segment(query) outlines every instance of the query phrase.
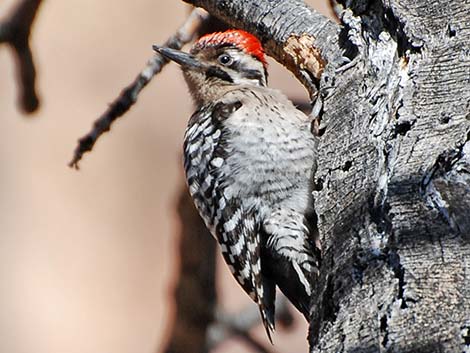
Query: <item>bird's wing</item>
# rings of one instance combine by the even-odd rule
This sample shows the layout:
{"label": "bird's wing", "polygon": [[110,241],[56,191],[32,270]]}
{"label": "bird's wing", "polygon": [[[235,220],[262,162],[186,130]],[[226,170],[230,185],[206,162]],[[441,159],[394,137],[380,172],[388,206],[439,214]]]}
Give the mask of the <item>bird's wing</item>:
{"label": "bird's wing", "polygon": [[185,168],[188,185],[191,195],[200,214],[213,235],[217,238],[224,258],[232,274],[245,291],[259,306],[264,325],[270,339],[270,333],[274,328],[274,284],[263,283],[261,271],[259,223],[251,210],[244,208],[243,201],[236,195],[231,195],[229,191],[230,179],[226,169],[222,168],[226,159],[233,149],[225,135],[228,133],[224,125],[224,121],[243,105],[238,101],[231,102],[222,102],[199,109],[191,118],[185,137],[184,150]]}
{"label": "bird's wing", "polygon": [[274,311],[275,287],[273,283],[266,282],[261,272],[261,251],[259,225],[256,219],[256,215],[249,211],[244,209],[243,205],[236,197],[229,200],[224,200],[226,204],[221,213],[215,230],[222,252],[223,257],[229,268],[232,274],[248,295],[258,304],[264,326],[271,341],[270,333],[274,328]]}

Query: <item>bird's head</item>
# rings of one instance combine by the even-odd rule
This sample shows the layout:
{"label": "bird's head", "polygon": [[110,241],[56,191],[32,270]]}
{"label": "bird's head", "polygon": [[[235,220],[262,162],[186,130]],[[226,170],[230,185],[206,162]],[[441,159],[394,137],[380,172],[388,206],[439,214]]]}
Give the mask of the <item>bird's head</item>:
{"label": "bird's head", "polygon": [[164,47],[154,46],[154,49],[165,57],[181,65],[183,72],[191,93],[197,104],[202,104],[217,98],[223,87],[228,87],[232,85],[246,85],[267,86],[267,64],[261,43],[256,37],[242,30],[229,30],[227,31],[208,34],[202,37],[194,44],[189,53]]}

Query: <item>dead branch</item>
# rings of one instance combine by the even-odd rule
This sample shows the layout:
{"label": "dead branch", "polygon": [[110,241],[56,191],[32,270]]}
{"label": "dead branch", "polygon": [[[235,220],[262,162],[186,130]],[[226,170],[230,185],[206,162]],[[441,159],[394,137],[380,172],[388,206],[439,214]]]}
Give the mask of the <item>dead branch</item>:
{"label": "dead branch", "polygon": [[[229,314],[218,308],[215,312],[215,321],[209,327],[207,333],[207,342],[208,350],[211,350],[232,337],[236,337],[246,342],[255,352],[266,353],[273,352],[272,348],[267,346],[255,338],[250,332],[252,328],[258,326],[261,322],[259,312],[255,306],[252,305],[235,314]],[[290,307],[285,297],[281,295],[276,301],[276,318],[278,323],[285,328],[291,327],[293,322],[293,318]]]}
{"label": "dead branch", "polygon": [[[139,94],[155,75],[159,73],[168,61],[159,54],[155,54],[148,62],[146,66],[130,85],[123,89],[120,95],[110,104],[108,109],[94,122],[92,130],[78,141],[78,145],[75,150],[73,158],[68,166],[79,169],[79,163],[84,153],[91,151],[98,138],[104,133],[110,130],[111,124],[118,118],[127,112],[136,101]],[[209,15],[203,9],[194,9],[191,13],[183,25],[179,28],[177,32],[166,41],[163,46],[176,49],[180,49],[186,44],[191,41]]]}
{"label": "dead branch", "polygon": [[329,5],[331,12],[335,19],[339,22],[341,17],[341,14],[344,9],[344,7],[336,0],[329,0]]}
{"label": "dead branch", "polygon": [[234,27],[243,29],[256,35],[261,41],[267,53],[292,72],[307,89],[313,99],[317,93],[318,83],[327,63],[339,62],[342,55],[338,42],[339,25],[314,10],[301,1],[255,1],[235,0],[228,2],[224,0],[183,0],[193,5],[202,7],[210,13]]}
{"label": "dead branch", "polygon": [[39,106],[39,99],[37,94],[35,85],[36,79],[36,72],[32,53],[29,42],[32,25],[42,0],[21,0],[13,9],[7,19],[0,23],[0,43],[8,44],[13,50],[17,61],[17,73],[20,90],[19,100],[19,105],[22,110],[27,113],[33,113]]}
{"label": "dead branch", "polygon": [[179,238],[179,272],[174,292],[175,316],[169,334],[168,341],[161,352],[170,353],[197,352],[206,353],[206,335],[207,329],[214,319],[214,310],[217,300],[215,284],[215,273],[216,263],[215,259],[216,249],[216,243],[202,221],[191,200],[186,187],[182,187],[179,197],[177,209],[181,227]]}

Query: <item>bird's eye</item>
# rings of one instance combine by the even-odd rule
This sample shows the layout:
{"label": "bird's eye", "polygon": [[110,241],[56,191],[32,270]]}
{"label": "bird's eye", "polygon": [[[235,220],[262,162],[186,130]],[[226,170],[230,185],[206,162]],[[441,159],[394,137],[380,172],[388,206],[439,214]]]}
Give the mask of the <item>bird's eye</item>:
{"label": "bird's eye", "polygon": [[232,64],[233,63],[233,59],[230,55],[226,54],[221,54],[218,58],[218,62],[225,66],[228,66]]}

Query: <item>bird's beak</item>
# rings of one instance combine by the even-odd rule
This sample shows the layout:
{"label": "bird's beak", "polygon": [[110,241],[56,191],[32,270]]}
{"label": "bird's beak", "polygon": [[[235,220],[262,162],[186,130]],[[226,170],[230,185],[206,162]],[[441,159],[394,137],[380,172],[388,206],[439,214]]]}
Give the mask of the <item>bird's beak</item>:
{"label": "bird's beak", "polygon": [[153,49],[164,57],[175,62],[179,64],[184,68],[195,69],[203,70],[205,67],[193,55],[177,50],[166,47],[161,47],[153,44]]}

